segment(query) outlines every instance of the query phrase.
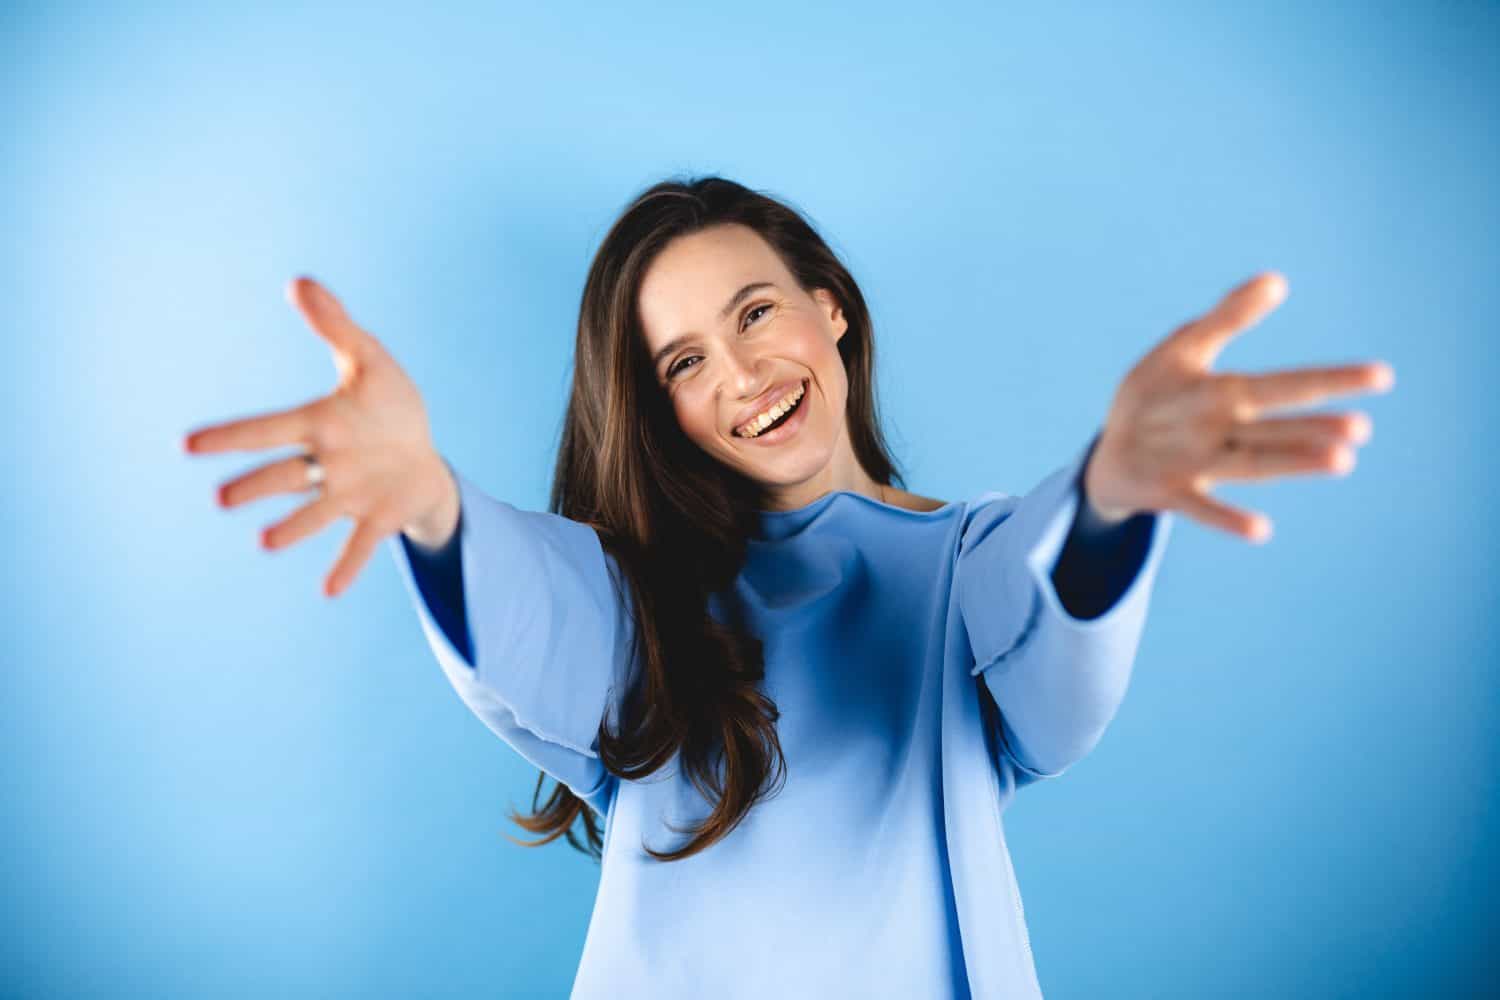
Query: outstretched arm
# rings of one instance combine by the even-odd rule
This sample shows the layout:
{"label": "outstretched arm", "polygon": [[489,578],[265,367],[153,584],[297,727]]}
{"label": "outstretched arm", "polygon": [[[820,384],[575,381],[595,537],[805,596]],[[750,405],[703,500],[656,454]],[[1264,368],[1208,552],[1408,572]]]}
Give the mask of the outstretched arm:
{"label": "outstretched arm", "polygon": [[1098,741],[1123,700],[1143,627],[1155,576],[1169,536],[1172,515],[1156,512],[1105,527],[1091,526],[1081,487],[1092,444],[1077,459],[1050,475],[1024,497],[986,494],[970,509],[961,540],[954,580],[959,606],[975,658],[972,674],[982,676],[1000,711],[1000,742],[1007,756],[1023,771],[1037,777],[1054,777],[1088,753]]}
{"label": "outstretched arm", "polygon": [[608,776],[598,756],[597,733],[601,721],[610,718],[629,681],[634,631],[628,588],[592,526],[550,513],[522,510],[489,495],[455,471],[460,497],[458,527],[443,549],[425,550],[402,535],[391,540],[390,549],[408,588],[430,647],[455,691],[478,718],[531,762],[587,799],[605,786]]}
{"label": "outstretched arm", "polygon": [[[1254,376],[1208,370],[1232,337],[1254,325],[1285,298],[1285,277],[1268,271],[1233,289],[1208,313],[1178,328],[1143,357],[1120,384],[1102,432],[1079,459],[1018,500],[1001,496],[972,510],[962,539],[955,583],[977,665],[1001,712],[1001,736],[1007,755],[1023,770],[1040,778],[1058,775],[1094,747],[1122,700],[1144,623],[1149,594],[1175,511],[1258,543],[1270,539],[1269,519],[1225,505],[1207,494],[1215,481],[1231,479],[1257,480],[1300,474],[1348,474],[1355,464],[1351,445],[1370,439],[1370,419],[1361,413],[1264,418],[1263,411],[1322,401],[1332,395],[1390,389],[1395,377],[1388,365],[1375,363],[1299,369]],[[1111,537],[1107,571],[1087,542],[1090,521],[1121,528]]]}

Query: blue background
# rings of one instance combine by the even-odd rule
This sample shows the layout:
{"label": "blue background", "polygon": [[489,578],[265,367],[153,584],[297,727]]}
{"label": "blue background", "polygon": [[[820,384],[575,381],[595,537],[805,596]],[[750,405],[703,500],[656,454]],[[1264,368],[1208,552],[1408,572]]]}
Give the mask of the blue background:
{"label": "blue background", "polygon": [[1315,408],[1369,412],[1376,430],[1352,476],[1221,484],[1217,497],[1270,515],[1276,536],[1262,548],[1181,519],[1162,567],[1129,696],[1099,747],[1064,779],[1025,790],[1007,816],[1041,980],[1049,998],[1456,995],[1491,980],[1497,787],[1495,462],[1497,266],[1497,9],[1494,4],[1252,5],[850,7],[836,11],[766,3],[305,10],[7,6],[0,41],[5,154],[0,160],[7,540],[0,986],[26,996],[563,996],[572,984],[599,871],[564,843],[529,851],[505,813],[529,805],[536,772],[468,714],[437,668],[385,547],[338,600],[319,595],[350,522],[276,554],[259,550],[256,534],[306,501],[287,495],[221,512],[215,486],[292,450],[192,457],[179,450],[188,429],[301,404],[334,388],[331,354],[282,297],[298,272],[323,279],[423,388],[440,450],[488,491],[527,509],[545,508],[584,273],[602,235],[635,192],[673,174],[722,173],[805,210],[860,281],[876,319],[879,392],[911,490],[946,500],[1029,489],[1088,442],[1124,373],[1152,345],[1260,269],[1287,275],[1288,301],[1228,347],[1215,370],[1250,371],[1382,359],[1396,369],[1396,389]]}

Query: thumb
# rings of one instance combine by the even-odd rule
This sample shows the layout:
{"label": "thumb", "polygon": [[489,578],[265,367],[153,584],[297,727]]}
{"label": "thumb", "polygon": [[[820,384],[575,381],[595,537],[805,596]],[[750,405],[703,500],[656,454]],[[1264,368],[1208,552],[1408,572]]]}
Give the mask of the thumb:
{"label": "thumb", "polygon": [[287,284],[286,295],[289,302],[301,312],[308,324],[327,342],[350,360],[359,361],[367,355],[369,335],[356,325],[333,294],[311,277],[299,276]]}

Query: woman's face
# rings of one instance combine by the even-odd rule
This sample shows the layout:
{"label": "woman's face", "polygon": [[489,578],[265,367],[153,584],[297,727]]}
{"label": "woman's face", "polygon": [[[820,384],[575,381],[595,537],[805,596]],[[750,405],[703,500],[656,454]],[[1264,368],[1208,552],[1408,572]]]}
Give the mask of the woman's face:
{"label": "woman's face", "polygon": [[[639,297],[640,320],[657,383],[667,393],[677,420],[687,437],[716,460],[765,485],[781,506],[800,506],[833,487],[835,474],[852,455],[844,426],[848,379],[836,345],[849,325],[837,300],[825,289],[803,292],[772,247],[748,226],[727,223],[674,239],[656,257],[642,280]],[[744,423],[798,393],[802,397],[783,425],[756,434]]]}

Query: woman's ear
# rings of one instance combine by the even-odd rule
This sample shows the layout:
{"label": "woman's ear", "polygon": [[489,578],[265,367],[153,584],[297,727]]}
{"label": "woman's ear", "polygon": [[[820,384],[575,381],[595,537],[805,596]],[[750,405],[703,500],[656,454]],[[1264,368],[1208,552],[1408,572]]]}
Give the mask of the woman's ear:
{"label": "woman's ear", "polygon": [[818,288],[813,291],[813,296],[823,310],[834,330],[834,338],[837,343],[848,329],[848,323],[838,300],[828,289]]}

